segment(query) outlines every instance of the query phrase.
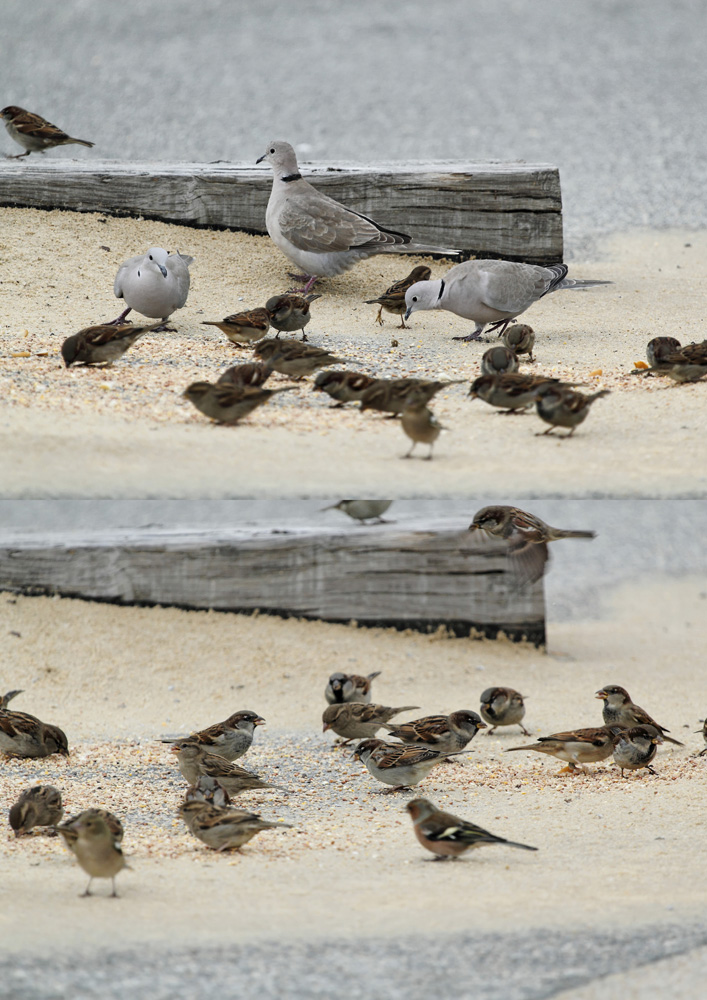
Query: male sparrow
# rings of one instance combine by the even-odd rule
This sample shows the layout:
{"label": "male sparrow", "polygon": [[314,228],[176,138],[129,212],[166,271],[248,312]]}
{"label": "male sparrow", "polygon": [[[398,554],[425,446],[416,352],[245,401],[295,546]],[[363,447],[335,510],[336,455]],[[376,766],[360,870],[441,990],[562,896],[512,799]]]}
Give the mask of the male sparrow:
{"label": "male sparrow", "polygon": [[532,583],[542,577],[548,558],[547,543],[557,540],[568,538],[595,538],[595,532],[584,530],[562,529],[555,528],[542,521],[538,516],[509,505],[491,505],[477,511],[469,527],[469,531],[483,530],[487,535],[505,539],[509,542],[508,556],[520,583]]}
{"label": "male sparrow", "polygon": [[657,774],[650,765],[656,754],[658,744],[663,742],[663,738],[653,726],[644,726],[640,725],[615,733],[613,740],[613,760],[621,768],[621,776],[625,778],[624,769],[635,770],[646,768],[653,774]]}
{"label": "male sparrow", "polygon": [[486,844],[497,844],[534,851],[538,848],[510,841],[493,834],[470,822],[438,809],[428,799],[416,798],[407,803],[406,808],[413,821],[415,834],[422,846],[437,856],[434,860],[454,859],[471,849],[475,849]]}
{"label": "male sparrow", "polygon": [[330,729],[347,742],[354,739],[372,738],[393,716],[402,712],[413,710],[420,706],[412,706],[390,707],[377,704],[354,702],[345,702],[340,704],[331,704],[324,711],[322,717],[324,733]]}
{"label": "male sparrow", "polygon": [[403,315],[406,311],[405,293],[415,282],[428,280],[431,275],[431,269],[423,265],[417,265],[406,278],[394,282],[390,287],[377,298],[372,300],[365,300],[366,304],[379,304],[379,309],[376,319],[379,325],[383,326],[382,312],[383,310],[400,316],[401,320],[400,329],[407,329]]}
{"label": "male sparrow", "polygon": [[6,129],[11,138],[24,148],[25,152],[7,158],[20,158],[29,155],[33,152],[41,152],[57,146],[69,144],[80,144],[87,147],[92,147],[96,144],[92,142],[72,137],[42,117],[38,115],[16,106],[8,106],[0,111],[0,117],[5,123]]}
{"label": "male sparrow", "polygon": [[424,779],[435,766],[444,762],[448,756],[464,752],[459,750],[449,754],[418,745],[406,745],[394,743],[387,743],[379,739],[370,738],[359,743],[352,755],[363,763],[371,775],[381,782],[393,786],[391,791],[399,791],[417,784]]}
{"label": "male sparrow", "polygon": [[293,386],[282,387],[275,389],[254,388],[226,382],[212,383],[201,381],[190,384],[182,395],[203,414],[219,424],[234,425],[258,407],[269,401],[273,395],[293,390]]}
{"label": "male sparrow", "polygon": [[488,375],[493,376],[503,374],[517,372],[519,365],[518,359],[514,351],[505,346],[495,346],[486,350],[482,356],[481,361],[481,369],[482,375]]}
{"label": "male sparrow", "polygon": [[190,785],[196,785],[199,777],[204,776],[212,778],[219,783],[230,796],[234,796],[244,791],[248,791],[273,788],[284,789],[261,780],[259,776],[225,759],[217,754],[208,752],[197,741],[185,740],[174,745],[170,752],[176,755],[180,771]]}
{"label": "male sparrow", "polygon": [[64,809],[60,790],[50,785],[39,785],[24,791],[10,809],[9,814],[9,822],[17,837],[27,833],[35,827],[40,826],[49,826],[56,827],[64,813]]}
{"label": "male sparrow", "polygon": [[386,724],[384,727],[390,735],[404,743],[422,746],[447,754],[452,754],[463,749],[474,737],[479,730],[487,727],[474,711],[460,710],[447,715],[430,716],[403,724],[395,725]]}
{"label": "male sparrow", "polygon": [[606,685],[596,692],[596,697],[604,702],[602,712],[604,721],[607,726],[620,726],[625,729],[637,726],[651,726],[662,735],[664,740],[678,746],[684,746],[684,744],[667,735],[670,731],[657,723],[644,709],[633,703],[631,698],[625,688],[615,685]]}
{"label": "male sparrow", "polygon": [[271,297],[266,303],[266,308],[270,313],[272,327],[278,331],[275,338],[279,337],[279,332],[287,332],[302,331],[302,343],[308,340],[303,328],[309,323],[311,318],[310,309],[311,302],[321,297],[318,293],[305,296],[290,292],[277,296]]}
{"label": "male sparrow", "polygon": [[296,378],[300,378],[312,374],[320,368],[345,363],[346,359],[340,358],[321,348],[307,345],[295,340],[270,338],[259,342],[254,348],[255,355],[270,365],[274,371]]}
{"label": "male sparrow", "polygon": [[525,713],[524,696],[513,689],[506,687],[493,687],[485,690],[481,696],[481,715],[491,727],[486,735],[492,735],[497,727],[514,725],[518,724],[524,735],[531,735],[522,723]]}
{"label": "male sparrow", "polygon": [[[254,712],[247,710],[241,710],[229,716],[225,721],[213,725],[203,730],[192,733],[188,738],[190,742],[196,742],[208,752],[222,757],[230,761],[240,758],[247,752],[253,741],[255,727],[265,724],[265,720]],[[176,744],[183,742],[183,738],[176,739],[165,739],[161,742]]]}
{"label": "male sparrow", "polygon": [[291,828],[291,824],[280,822],[273,822],[261,819],[259,815],[230,807],[223,808],[194,800],[182,804],[178,811],[192,834],[212,849],[221,852],[233,849],[237,850],[263,830]]}
{"label": "male sparrow", "polygon": [[365,676],[335,672],[330,677],[325,692],[325,697],[329,705],[345,703],[370,703],[371,695],[371,683],[381,672],[375,671]]}
{"label": "male sparrow", "polygon": [[529,355],[528,361],[533,362],[534,360],[532,352],[535,341],[535,334],[532,328],[526,324],[517,324],[509,327],[500,335],[504,345],[515,353],[516,356],[523,354]]}
{"label": "male sparrow", "polygon": [[118,326],[107,324],[88,327],[65,339],[61,348],[62,357],[67,368],[76,363],[87,365],[105,364],[109,365],[122,356],[137,340],[148,332],[157,329],[159,324],[144,326],[134,326],[130,323]]}
{"label": "male sparrow", "polygon": [[243,346],[260,340],[266,336],[271,324],[271,316],[268,308],[258,308],[229,315],[220,321],[202,321],[202,325],[215,326],[224,333],[231,342],[237,346]]}
{"label": "male sparrow", "polygon": [[564,768],[560,772],[576,773],[580,770],[587,771],[583,764],[600,762],[611,756],[613,750],[612,734],[607,727],[581,729],[540,737],[536,744],[520,747],[508,748],[503,752],[511,752],[521,750],[530,750],[551,755],[567,762],[568,766]]}
{"label": "male sparrow", "polygon": [[67,737],[59,727],[44,723],[30,714],[4,709],[0,711],[0,752],[13,756],[24,758],[42,758],[56,753],[69,757]]}
{"label": "male sparrow", "polygon": [[386,523],[382,517],[392,504],[393,500],[382,500],[349,499],[340,501],[336,504],[323,508],[322,511],[335,509],[340,510],[348,516],[362,524],[369,520],[374,520],[378,523]]}
{"label": "male sparrow", "polygon": [[538,436],[544,436],[553,432],[557,427],[570,428],[569,433],[564,437],[571,437],[576,429],[586,418],[593,402],[610,394],[610,390],[601,390],[590,395],[586,395],[562,385],[547,385],[540,388],[536,401],[536,410],[538,415],[542,420],[550,425],[546,431],[538,432]]}
{"label": "male sparrow", "polygon": [[346,402],[360,402],[365,391],[375,384],[378,380],[365,374],[351,371],[331,370],[325,370],[317,374],[312,387],[313,391],[323,391],[338,403],[335,408],[341,408]]}

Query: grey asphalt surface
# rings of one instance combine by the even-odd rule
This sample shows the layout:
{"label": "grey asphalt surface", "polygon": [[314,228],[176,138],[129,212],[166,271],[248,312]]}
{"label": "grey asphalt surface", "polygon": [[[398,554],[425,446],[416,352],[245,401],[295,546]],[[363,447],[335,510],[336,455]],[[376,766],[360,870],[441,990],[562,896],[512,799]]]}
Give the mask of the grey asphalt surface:
{"label": "grey asphalt surface", "polygon": [[[224,0],[172,0],[166,5],[137,0],[4,0],[0,92],[3,104],[17,104],[39,113],[74,135],[96,141],[94,151],[71,145],[46,155],[146,160],[254,161],[273,137],[290,140],[304,158],[322,161],[394,159],[520,160],[557,163],[561,170],[568,258],[593,251],[598,234],[641,226],[703,227],[707,221],[703,190],[707,145],[702,98],[707,87],[707,61],[704,57],[707,9],[702,0],[589,0],[562,4],[552,0],[397,0],[393,2],[326,0],[262,0],[257,4]],[[2,131],[0,152],[20,150]]]}
{"label": "grey asphalt surface", "polygon": [[[475,511],[490,502],[513,503],[538,515],[556,527],[596,530],[597,536],[593,541],[565,540],[552,545],[550,567],[545,578],[548,623],[601,617],[611,612],[614,589],[641,576],[683,577],[689,574],[703,574],[706,564],[703,539],[707,537],[707,505],[703,500],[543,499],[480,496],[456,500],[396,500],[385,516],[397,526],[464,528],[469,524]],[[323,507],[335,500],[242,500],[220,501],[142,500],[126,501],[62,500],[0,501],[0,545],[11,544],[19,536],[66,532],[95,533],[116,529],[131,529],[139,539],[140,530],[173,532],[198,531],[213,535],[239,527],[270,527],[274,530],[321,527],[357,531],[357,525],[338,511],[321,512]]]}
{"label": "grey asphalt surface", "polygon": [[[425,925],[424,932],[414,938],[358,940],[347,938],[320,943],[278,943],[176,953],[139,950],[86,955],[78,963],[75,956],[53,957],[40,968],[31,956],[16,956],[11,962],[0,959],[0,997],[27,1000],[59,1000],[69,996],[76,1000],[123,1000],[126,996],[164,1000],[187,996],[191,1000],[210,1000],[214,997],[271,1000],[331,1000],[332,996],[353,1000],[376,997],[386,1000],[429,1000],[429,996],[456,997],[460,1000],[540,1000],[604,976],[643,965],[699,947],[707,941],[705,930],[697,927],[647,927],[634,934],[613,931],[599,935],[591,932],[553,933],[534,932],[521,935],[431,936],[433,929]],[[234,913],[234,938],[237,934],[238,915]]]}

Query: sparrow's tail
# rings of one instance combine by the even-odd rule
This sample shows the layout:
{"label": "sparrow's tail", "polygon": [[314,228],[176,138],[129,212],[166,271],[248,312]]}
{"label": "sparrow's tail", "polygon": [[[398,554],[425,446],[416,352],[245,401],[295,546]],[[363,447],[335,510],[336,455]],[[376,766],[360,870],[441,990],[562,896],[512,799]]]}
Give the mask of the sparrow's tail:
{"label": "sparrow's tail", "polygon": [[69,137],[61,144],[80,144],[87,147],[94,147],[95,143],[71,137]]}
{"label": "sparrow's tail", "polygon": [[572,530],[558,529],[552,528],[553,540],[568,538],[589,538],[591,539],[596,537],[596,532],[588,530]]}
{"label": "sparrow's tail", "polygon": [[532,846],[521,844],[521,843],[504,840],[503,845],[531,851],[537,851],[538,849]]}

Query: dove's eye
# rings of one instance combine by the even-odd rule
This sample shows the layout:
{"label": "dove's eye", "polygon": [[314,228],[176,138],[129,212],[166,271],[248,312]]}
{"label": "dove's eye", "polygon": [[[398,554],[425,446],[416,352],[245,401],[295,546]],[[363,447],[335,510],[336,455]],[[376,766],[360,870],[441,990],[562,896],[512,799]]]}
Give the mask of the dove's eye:
{"label": "dove's eye", "polygon": [[149,260],[153,260],[153,257],[150,253],[149,258]]}
{"label": "dove's eye", "polygon": [[271,153],[269,154],[273,154],[275,153],[275,149],[273,148],[271,148],[269,152]]}
{"label": "dove's eye", "polygon": [[417,302],[418,300],[417,296],[413,296],[412,299],[413,302]]}

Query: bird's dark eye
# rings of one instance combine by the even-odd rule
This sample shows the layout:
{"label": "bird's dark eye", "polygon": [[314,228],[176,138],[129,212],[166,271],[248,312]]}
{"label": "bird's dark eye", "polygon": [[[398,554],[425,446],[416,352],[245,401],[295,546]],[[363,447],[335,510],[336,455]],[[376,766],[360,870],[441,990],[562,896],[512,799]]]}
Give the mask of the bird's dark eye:
{"label": "bird's dark eye", "polygon": [[271,148],[269,152],[271,153],[269,154],[273,154],[275,153],[275,149],[273,148]]}
{"label": "bird's dark eye", "polygon": [[417,302],[418,300],[417,296],[415,296],[411,298],[413,302]]}
{"label": "bird's dark eye", "polygon": [[149,260],[153,260],[153,256],[151,255],[149,255]]}

